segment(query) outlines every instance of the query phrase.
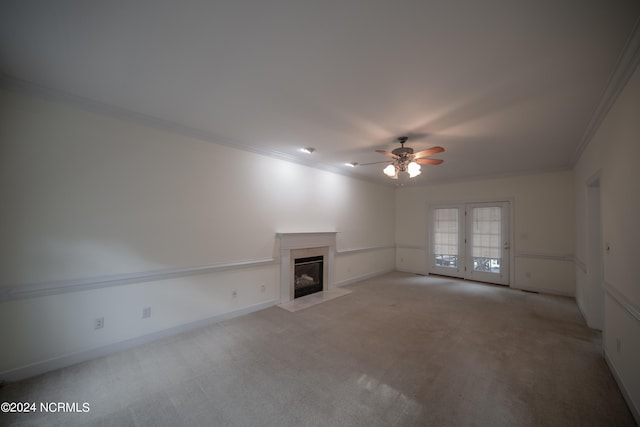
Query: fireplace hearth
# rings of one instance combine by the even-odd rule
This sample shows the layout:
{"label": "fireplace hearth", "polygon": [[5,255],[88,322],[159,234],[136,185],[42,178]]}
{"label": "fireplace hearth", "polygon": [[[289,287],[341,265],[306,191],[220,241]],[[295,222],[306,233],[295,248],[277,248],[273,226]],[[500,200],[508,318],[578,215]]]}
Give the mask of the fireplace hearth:
{"label": "fireplace hearth", "polygon": [[297,298],[321,291],[323,290],[323,266],[324,256],[312,256],[314,257],[296,258],[294,261],[294,298]]}

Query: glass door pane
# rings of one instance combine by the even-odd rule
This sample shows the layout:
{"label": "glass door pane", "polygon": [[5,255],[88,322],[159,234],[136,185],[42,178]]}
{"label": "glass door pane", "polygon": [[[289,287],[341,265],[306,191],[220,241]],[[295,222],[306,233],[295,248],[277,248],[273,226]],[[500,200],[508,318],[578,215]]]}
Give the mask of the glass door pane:
{"label": "glass door pane", "polygon": [[500,207],[486,207],[484,208],[474,208],[471,210],[472,214],[471,241],[471,249],[473,261],[473,270],[487,272],[500,273],[500,263],[502,256],[501,215],[502,211]]}
{"label": "glass door pane", "polygon": [[458,227],[458,209],[437,209],[435,213],[435,228],[434,239],[435,243],[434,250],[437,265],[445,267],[457,268],[457,260],[459,251],[458,240],[459,236]]}
{"label": "glass door pane", "polygon": [[467,206],[467,249],[468,255],[466,268],[469,279],[501,284],[508,284],[508,257],[507,252],[509,245],[507,222],[508,203],[476,204]]}
{"label": "glass door pane", "polygon": [[461,225],[461,220],[463,209],[459,207],[444,207],[432,209],[432,244],[431,251],[432,257],[430,270],[437,274],[463,277],[463,272],[461,268],[463,264],[463,244],[461,244],[463,233]]}

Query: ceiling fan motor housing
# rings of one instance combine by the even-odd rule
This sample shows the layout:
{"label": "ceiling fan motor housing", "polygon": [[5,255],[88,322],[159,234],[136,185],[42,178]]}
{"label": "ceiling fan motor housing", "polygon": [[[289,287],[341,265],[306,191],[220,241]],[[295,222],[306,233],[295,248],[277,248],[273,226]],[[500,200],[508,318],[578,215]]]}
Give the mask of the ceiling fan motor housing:
{"label": "ceiling fan motor housing", "polygon": [[406,147],[402,147],[392,150],[392,153],[400,157],[406,157],[412,154],[413,154],[414,150],[412,148]]}
{"label": "ceiling fan motor housing", "polygon": [[404,147],[404,143],[408,140],[408,136],[397,137],[399,142],[400,142],[401,146],[402,147],[398,148],[392,150],[392,153],[400,157],[400,161],[406,158],[410,155],[414,153],[413,149],[408,147]]}

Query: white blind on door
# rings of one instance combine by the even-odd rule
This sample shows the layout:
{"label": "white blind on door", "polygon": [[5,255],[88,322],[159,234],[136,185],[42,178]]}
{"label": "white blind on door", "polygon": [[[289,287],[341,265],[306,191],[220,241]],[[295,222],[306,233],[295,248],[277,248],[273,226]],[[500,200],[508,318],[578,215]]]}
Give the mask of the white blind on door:
{"label": "white blind on door", "polygon": [[501,243],[502,239],[501,233],[502,231],[502,211],[501,207],[488,207],[484,208],[472,208],[472,256],[475,257],[500,259],[502,251]]}
{"label": "white blind on door", "polygon": [[449,208],[445,209],[434,209],[434,254],[439,255],[458,255],[458,208]]}

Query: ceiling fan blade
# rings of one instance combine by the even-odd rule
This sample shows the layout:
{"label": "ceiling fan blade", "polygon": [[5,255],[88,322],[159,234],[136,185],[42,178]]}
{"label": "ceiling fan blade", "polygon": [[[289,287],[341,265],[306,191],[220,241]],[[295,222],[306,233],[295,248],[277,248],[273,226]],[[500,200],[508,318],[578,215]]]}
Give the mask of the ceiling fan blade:
{"label": "ceiling fan blade", "polygon": [[441,147],[437,146],[418,152],[419,153],[414,153],[414,159],[420,158],[423,157],[427,157],[427,156],[446,151]]}
{"label": "ceiling fan blade", "polygon": [[394,159],[397,159],[398,157],[398,156],[392,153],[382,150],[376,150],[376,152],[381,154],[385,155]]}
{"label": "ceiling fan blade", "polygon": [[414,159],[413,161],[419,164],[424,165],[438,165],[444,162],[440,159]]}

